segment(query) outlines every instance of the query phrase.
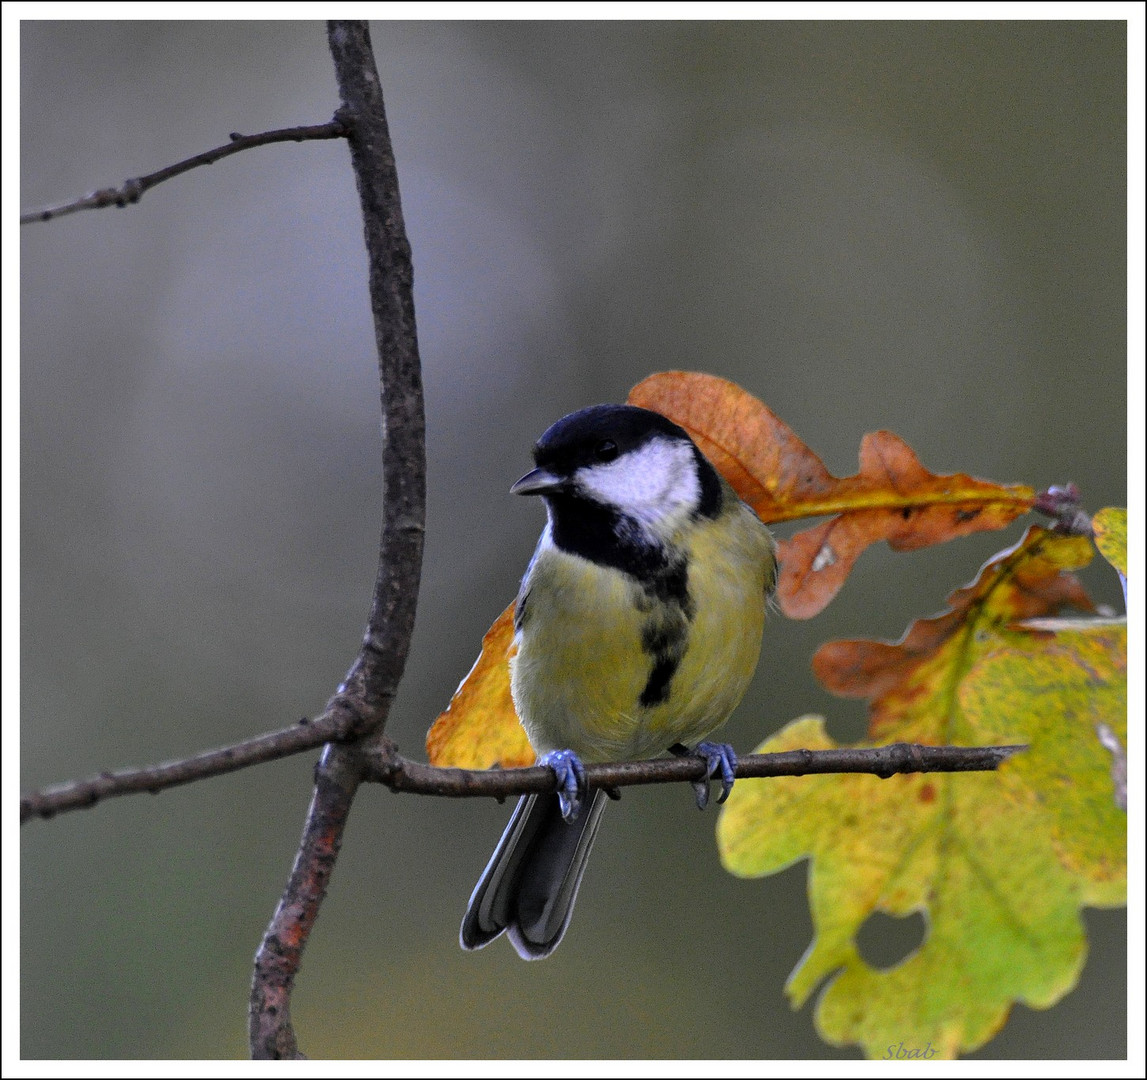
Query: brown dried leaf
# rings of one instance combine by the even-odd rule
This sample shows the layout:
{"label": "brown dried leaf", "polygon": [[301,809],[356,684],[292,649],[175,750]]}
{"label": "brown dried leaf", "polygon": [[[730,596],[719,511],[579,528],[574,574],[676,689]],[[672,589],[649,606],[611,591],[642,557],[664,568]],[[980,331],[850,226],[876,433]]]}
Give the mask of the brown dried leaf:
{"label": "brown dried leaf", "polygon": [[863,436],[860,449],[860,471],[852,477],[835,478],[820,459],[765,405],[732,382],[702,373],[670,372],[650,376],[631,391],[628,402],[662,413],[686,429],[722,474],[767,523],[827,515],[834,517],[779,544],[782,570],[777,596],[782,609],[789,617],[808,618],[820,612],[838,592],[860,553],[871,544],[884,539],[896,550],[912,550],[979,531],[1001,528],[1032,507],[1035,491],[1023,485],[999,485],[962,474],[939,475],[928,472],[905,441],[885,430]]}

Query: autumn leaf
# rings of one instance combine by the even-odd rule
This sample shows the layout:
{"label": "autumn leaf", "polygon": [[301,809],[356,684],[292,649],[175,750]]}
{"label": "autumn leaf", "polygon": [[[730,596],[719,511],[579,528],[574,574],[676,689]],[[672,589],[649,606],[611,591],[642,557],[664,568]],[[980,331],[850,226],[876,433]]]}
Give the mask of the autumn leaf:
{"label": "autumn leaf", "polygon": [[961,705],[970,722],[987,729],[993,717],[1026,711],[1024,738],[1031,750],[1007,762],[1000,770],[1005,777],[1013,774],[1027,787],[1039,793],[1051,826],[1052,840],[1061,861],[1080,880],[1085,904],[1108,906],[1123,903],[1126,889],[1126,789],[1125,760],[1127,701],[1126,660],[1127,625],[1124,619],[1038,619],[1023,623],[988,647],[972,666],[961,688]]}
{"label": "autumn leaf", "polygon": [[480,769],[498,766],[508,768],[532,765],[535,755],[517,718],[510,691],[509,653],[512,646],[514,604],[504,610],[484,636],[480,656],[455,692],[446,710],[437,718],[427,735],[428,760],[433,765]]}
{"label": "autumn leaf", "polygon": [[[890,1045],[931,1046],[944,1058],[979,1047],[999,1029],[1015,1001],[1048,1008],[1074,986],[1087,951],[1080,906],[1120,903],[1125,889],[1125,817],[1119,809],[1116,770],[1099,732],[1104,728],[1126,744],[1126,630],[1107,621],[1051,631],[1041,622],[1065,606],[1092,607],[1071,571],[1089,562],[1090,540],[1031,528],[1019,544],[989,561],[973,584],[952,594],[947,613],[916,622],[899,643],[833,642],[818,650],[813,668],[831,690],[869,699],[869,745],[897,741],[958,745],[1031,744],[996,773],[915,774],[883,780],[858,774],[738,781],[718,824],[718,842],[725,868],[740,876],[765,876],[807,857],[815,940],[791,976],[786,990],[798,1008],[829,977],[815,1014],[820,1033],[832,1044],[859,1043],[870,1057],[882,1057]],[[874,912],[900,916],[922,911],[929,927],[922,946],[889,970],[877,970],[861,957],[856,936]],[[833,747],[820,719],[805,717],[762,744],[757,752]]]}
{"label": "autumn leaf", "polygon": [[1107,507],[1094,514],[1093,522],[1094,538],[1099,551],[1118,573],[1123,590],[1125,605],[1127,594],[1127,512],[1125,508]]}
{"label": "autumn leaf", "polygon": [[973,583],[956,591],[948,599],[950,609],[938,616],[917,620],[899,642],[837,641],[822,645],[811,660],[814,672],[826,687],[841,696],[870,698],[869,735],[875,742],[906,741],[942,745],[994,745],[980,738],[981,732],[962,731],[949,726],[958,719],[958,712],[938,712],[931,692],[936,685],[954,686],[966,672],[968,661],[985,634],[998,633],[1009,624],[1054,613],[1067,606],[1090,612],[1095,607],[1077,578],[1067,571],[1088,565],[1094,548],[1085,536],[1062,536],[1033,525],[1018,544],[989,560]]}
{"label": "autumn leaf", "polygon": [[870,545],[885,539],[894,550],[913,550],[975,532],[1003,527],[1033,507],[1035,491],[1022,485],[1002,486],[960,474],[936,475],[926,470],[910,447],[892,432],[880,431],[863,436],[860,449],[860,471],[854,477],[834,478],[818,456],[761,402],[732,382],[702,373],[669,372],[652,375],[632,389],[628,402],[662,413],[687,430],[702,451],[748,504],[768,523],[830,515],[830,519],[779,544],[781,571],[777,597],[783,612],[793,618],[809,618],[820,612],[838,592],[859,555]]}

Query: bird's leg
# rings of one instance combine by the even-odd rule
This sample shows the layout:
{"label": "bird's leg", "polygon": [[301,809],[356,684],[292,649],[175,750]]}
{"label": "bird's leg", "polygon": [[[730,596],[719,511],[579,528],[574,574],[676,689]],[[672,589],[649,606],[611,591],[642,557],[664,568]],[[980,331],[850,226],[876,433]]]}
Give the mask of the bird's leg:
{"label": "bird's leg", "polygon": [[566,749],[548,752],[539,759],[537,764],[551,769],[555,774],[558,786],[557,791],[561,813],[564,820],[570,822],[576,819],[582,799],[588,790],[585,769],[579,757],[571,750]]}
{"label": "bird's leg", "polygon": [[734,783],[737,755],[730,744],[702,741],[692,750],[681,744],[675,744],[668,749],[676,756],[697,756],[705,760],[707,765],[706,777],[691,782],[695,795],[697,805],[702,811],[707,806],[709,795],[709,779],[719,774],[722,782],[722,787],[717,803],[724,803],[732,789]]}

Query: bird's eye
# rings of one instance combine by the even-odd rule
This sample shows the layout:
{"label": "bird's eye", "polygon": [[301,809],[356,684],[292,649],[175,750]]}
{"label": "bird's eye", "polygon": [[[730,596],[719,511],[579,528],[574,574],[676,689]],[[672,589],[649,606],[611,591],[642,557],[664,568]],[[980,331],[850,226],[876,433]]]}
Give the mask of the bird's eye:
{"label": "bird's eye", "polygon": [[599,442],[594,448],[594,456],[598,461],[605,462],[610,462],[617,458],[619,452],[617,444],[614,441],[606,439]]}

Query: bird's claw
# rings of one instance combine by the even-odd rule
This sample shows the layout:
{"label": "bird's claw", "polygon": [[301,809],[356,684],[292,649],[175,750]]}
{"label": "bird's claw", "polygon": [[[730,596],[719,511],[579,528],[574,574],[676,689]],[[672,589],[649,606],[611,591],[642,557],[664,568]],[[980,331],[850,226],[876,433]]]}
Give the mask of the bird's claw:
{"label": "bird's claw", "polygon": [[737,762],[737,755],[730,744],[702,741],[691,753],[706,760],[707,768],[706,777],[692,782],[698,809],[705,810],[709,799],[710,779],[719,775],[721,780],[721,791],[717,800],[718,804],[724,803],[733,787]]}
{"label": "bird's claw", "polygon": [[549,768],[554,772],[557,782],[557,791],[561,813],[564,820],[569,823],[576,819],[584,796],[587,790],[587,782],[585,768],[579,757],[571,750],[558,750],[547,753],[537,763]]}

